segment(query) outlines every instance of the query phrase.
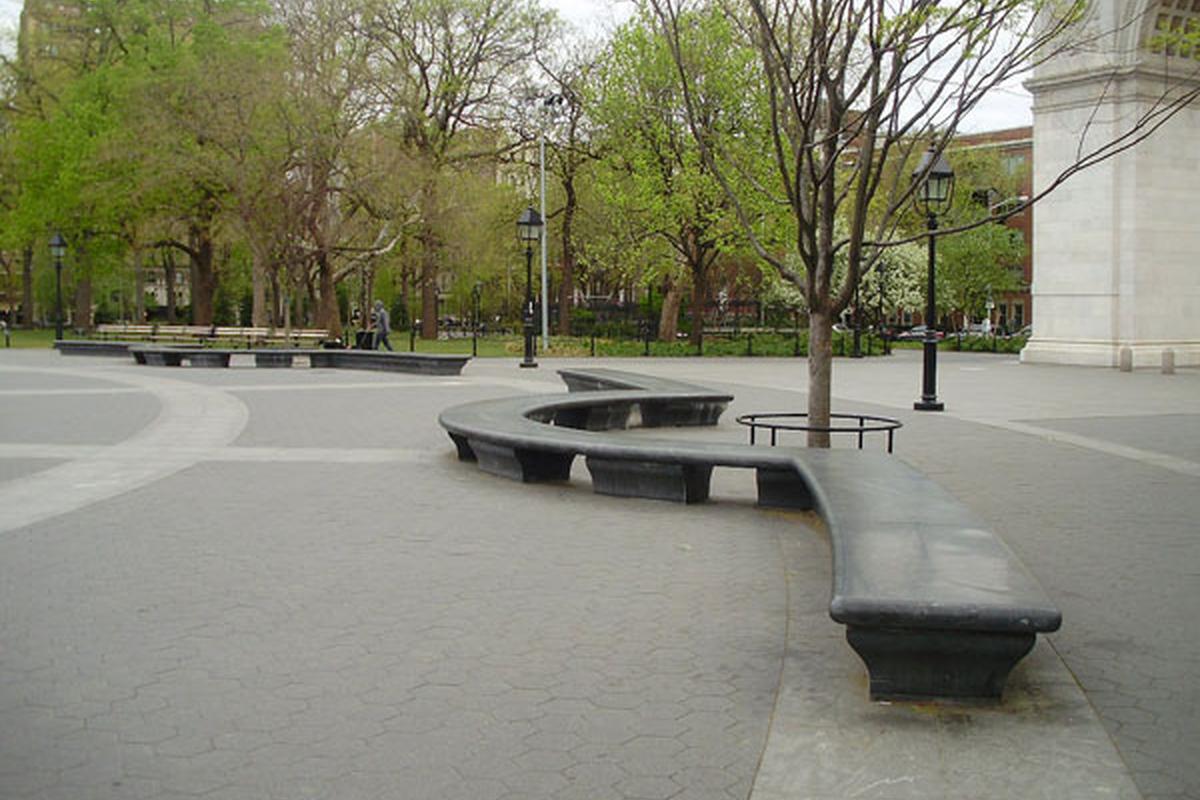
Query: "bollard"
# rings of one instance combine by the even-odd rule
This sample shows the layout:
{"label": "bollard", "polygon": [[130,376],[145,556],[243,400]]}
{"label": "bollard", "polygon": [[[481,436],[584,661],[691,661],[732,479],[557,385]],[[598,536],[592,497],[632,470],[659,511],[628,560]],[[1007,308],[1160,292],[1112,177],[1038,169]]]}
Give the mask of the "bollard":
{"label": "bollard", "polygon": [[1119,349],[1119,370],[1122,372],[1132,372],[1133,368],[1133,353],[1131,348],[1127,346]]}
{"label": "bollard", "polygon": [[752,332],[747,334],[747,345],[746,356],[753,356],[753,338],[754,334]]}
{"label": "bollard", "polygon": [[11,348],[11,332],[7,321],[0,320],[0,327],[3,331],[5,342],[5,348]]}
{"label": "bollard", "polygon": [[1163,375],[1171,375],[1175,373],[1175,351],[1171,348],[1166,348],[1162,351],[1161,358],[1161,370]]}
{"label": "bollard", "polygon": [[594,328],[591,332],[590,341],[590,353],[592,357],[596,357],[596,334]]}

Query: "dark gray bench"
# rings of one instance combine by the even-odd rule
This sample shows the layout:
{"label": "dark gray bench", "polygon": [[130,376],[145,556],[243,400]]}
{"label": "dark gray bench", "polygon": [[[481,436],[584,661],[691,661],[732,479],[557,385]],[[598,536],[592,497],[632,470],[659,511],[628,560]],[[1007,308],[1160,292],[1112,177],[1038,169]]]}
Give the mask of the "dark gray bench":
{"label": "dark gray bench", "polygon": [[53,347],[63,355],[76,355],[125,357],[129,356],[129,348],[137,343],[118,341],[74,340],[56,340]]}
{"label": "dark gray bench", "polygon": [[196,345],[154,345],[134,344],[127,349],[137,363],[155,366],[181,366],[185,360],[190,366],[202,368],[228,368],[233,355],[254,354],[256,366],[291,366],[291,351],[254,350],[209,348]]}
{"label": "dark gray bench", "polygon": [[138,363],[156,366],[181,366],[186,361],[190,366],[213,368],[229,367],[232,356],[253,355],[256,366],[262,368],[290,368],[296,355],[308,356],[311,368],[362,369],[436,375],[458,375],[469,360],[469,356],[414,353],[401,353],[323,349],[274,348],[260,349],[226,349],[181,345],[154,345],[134,344],[128,346],[128,352]]}
{"label": "dark gray bench", "polygon": [[568,480],[575,456],[583,455],[597,493],[696,502],[708,499],[711,470],[717,466],[755,469],[760,506],[817,511],[829,529],[833,547],[832,619],[847,626],[847,639],[868,667],[872,698],[937,697],[999,698],[1010,669],[1032,648],[1037,634],[1058,630],[1062,617],[1035,580],[1005,544],[944,489],[892,455],[859,451],[752,447],[747,445],[622,436],[609,431],[640,425],[713,425],[731,397],[686,384],[648,378],[645,390],[608,387],[643,383],[639,376],[608,370],[573,370],[563,377],[579,391],[567,394],[482,401],[445,410],[439,418],[463,460],[475,460],[484,471],[523,481]]}
{"label": "dark gray bench", "polygon": [[305,351],[309,354],[311,366],[317,368],[359,369],[364,370],[387,371],[435,375],[459,375],[471,357],[466,355],[335,349]]}

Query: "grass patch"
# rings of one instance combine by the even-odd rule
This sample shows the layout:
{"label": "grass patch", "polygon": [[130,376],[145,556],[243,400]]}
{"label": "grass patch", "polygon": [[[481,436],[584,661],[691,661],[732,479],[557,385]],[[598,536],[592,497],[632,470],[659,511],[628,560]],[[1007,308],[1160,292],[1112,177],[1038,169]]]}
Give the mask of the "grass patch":
{"label": "grass patch", "polygon": [[[51,329],[18,329],[9,329],[9,335],[7,343],[4,338],[0,336],[0,348],[8,346],[15,349],[45,349],[52,348],[55,340],[55,331]],[[64,338],[69,338],[68,332],[64,331]]]}

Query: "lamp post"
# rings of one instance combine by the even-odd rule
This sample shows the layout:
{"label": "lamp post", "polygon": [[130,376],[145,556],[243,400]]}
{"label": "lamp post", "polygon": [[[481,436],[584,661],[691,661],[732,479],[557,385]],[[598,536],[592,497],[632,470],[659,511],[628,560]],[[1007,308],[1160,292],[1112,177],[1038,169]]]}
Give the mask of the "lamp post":
{"label": "lamp post", "polygon": [[59,231],[55,231],[49,243],[50,251],[55,261],[56,281],[56,340],[63,340],[63,325],[62,288],[61,284],[62,260],[67,248],[67,243]]}
{"label": "lamp post", "polygon": [[854,293],[853,334],[853,341],[852,358],[862,358],[863,354],[861,348],[860,302],[860,280],[855,284]]}
{"label": "lamp post", "polygon": [[954,185],[954,173],[944,156],[938,152],[932,144],[922,158],[912,176],[917,185],[914,196],[917,207],[926,217],[928,232],[928,264],[925,333],[923,344],[923,378],[921,399],[914,403],[914,410],[931,411],[942,411],[945,405],[937,399],[936,386],[937,352],[937,338],[934,326],[936,321],[935,276],[937,216],[948,208],[951,202]]}
{"label": "lamp post", "polygon": [[[560,94],[552,94],[542,99],[542,113],[539,126],[539,162],[540,184],[540,215],[543,220],[546,214],[545,140],[545,132],[548,117],[554,113],[555,109],[566,102],[566,98]],[[547,240],[541,236],[540,256],[541,280],[541,320],[543,347],[549,348],[549,282],[547,270]]]}
{"label": "lamp post", "polygon": [[877,268],[879,273],[878,314],[878,324],[884,355],[890,355],[889,338],[885,315],[885,302],[887,271],[887,265],[881,262]]}
{"label": "lamp post", "polygon": [[480,321],[481,284],[477,281],[473,287],[471,292],[473,304],[472,327],[472,357],[477,356],[478,333],[479,333]]}
{"label": "lamp post", "polygon": [[517,221],[518,238],[526,245],[526,275],[525,298],[523,310],[524,358],[520,364],[521,368],[536,368],[538,365],[534,357],[534,319],[535,311],[532,290],[532,265],[533,243],[541,238],[543,222],[537,211],[528,206]]}

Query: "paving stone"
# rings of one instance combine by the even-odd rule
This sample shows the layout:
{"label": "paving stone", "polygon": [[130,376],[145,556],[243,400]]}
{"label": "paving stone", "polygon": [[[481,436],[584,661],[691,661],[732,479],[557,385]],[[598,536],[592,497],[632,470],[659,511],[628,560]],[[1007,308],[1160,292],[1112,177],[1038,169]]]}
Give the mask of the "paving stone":
{"label": "paving stone", "polygon": [[[163,429],[154,416],[192,397],[215,403],[178,430],[204,443],[171,447],[165,468],[95,496],[60,485],[40,501],[58,512],[0,533],[0,796],[72,800],[89,797],[422,798],[664,797],[775,800],[766,781],[752,786],[777,700],[806,709],[798,727],[778,717],[771,741],[794,737],[795,750],[781,749],[793,777],[810,775],[825,796],[955,796],[907,776],[907,764],[962,746],[1021,756],[1021,720],[1036,712],[1084,748],[1101,746],[1088,703],[1071,704],[1048,651],[1018,681],[1014,713],[921,714],[865,702],[861,667],[827,618],[828,552],[804,515],[755,512],[753,475],[718,470],[712,504],[692,507],[594,496],[583,469],[570,486],[524,486],[492,478],[455,461],[435,415],[449,404],[513,393],[514,380],[560,391],[552,372],[518,376],[510,362],[473,363],[463,379],[445,383],[408,376],[241,370],[159,372],[117,364],[65,363],[45,354],[3,354],[2,378],[124,391],[99,403],[92,394],[55,402],[76,410],[76,422],[53,429],[52,407],[30,402],[19,411],[46,435],[20,440],[0,425],[0,462],[15,464],[12,476],[44,476],[74,460],[7,458],[5,445],[135,442]],[[1195,679],[1200,663],[1195,637],[1179,636],[1197,615],[1194,479],[1102,450],[1138,442],[1190,459],[1193,447],[1163,430],[1190,431],[1199,375],[1183,369],[1170,382],[1089,371],[1020,368],[980,356],[949,358],[941,379],[952,410],[936,419],[910,412],[917,362],[904,355],[838,366],[838,403],[904,418],[899,454],[944,483],[1004,536],[1063,606],[1068,624],[1050,640],[1085,688],[1147,799],[1200,796],[1200,775],[1189,746],[1200,737]],[[1079,747],[1024,759],[1040,783],[1014,778],[1012,761],[934,760],[937,775],[975,796],[1072,796],[1070,786],[1131,797],[1126,775],[1106,762],[1084,771]],[[660,374],[735,387],[735,413],[802,406],[802,361],[651,362]],[[870,733],[876,773],[843,774],[863,751],[841,750],[846,732]],[[742,441],[745,433],[730,420],[713,430],[681,433]],[[1054,431],[1093,438],[1100,450],[1053,442]],[[780,682],[784,650],[805,677]]]}

